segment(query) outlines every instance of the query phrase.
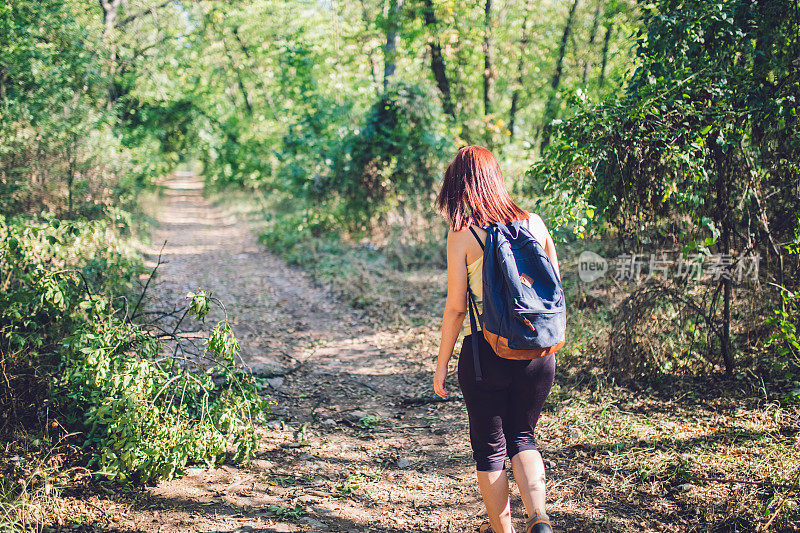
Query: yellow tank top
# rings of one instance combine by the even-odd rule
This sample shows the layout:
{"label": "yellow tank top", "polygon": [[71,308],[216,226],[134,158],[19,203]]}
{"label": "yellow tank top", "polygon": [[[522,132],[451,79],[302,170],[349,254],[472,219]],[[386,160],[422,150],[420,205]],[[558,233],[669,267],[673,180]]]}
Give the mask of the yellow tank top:
{"label": "yellow tank top", "polygon": [[[478,259],[467,265],[468,283],[474,295],[478,314],[482,313],[483,308],[482,301],[483,294],[482,291],[482,278],[483,256],[480,256]],[[472,333],[469,318],[469,309],[465,322],[465,326],[470,334]],[[476,316],[476,320],[478,320],[479,316]]]}

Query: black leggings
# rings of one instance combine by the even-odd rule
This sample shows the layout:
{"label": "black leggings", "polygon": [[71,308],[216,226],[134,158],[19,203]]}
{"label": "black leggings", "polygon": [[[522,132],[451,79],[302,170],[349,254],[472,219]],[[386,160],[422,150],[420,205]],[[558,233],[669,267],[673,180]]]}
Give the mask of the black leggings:
{"label": "black leggings", "polygon": [[553,384],[555,369],[555,353],[534,360],[512,360],[502,358],[496,355],[480,332],[477,336],[480,343],[480,363],[483,375],[482,383],[476,382],[472,347],[473,335],[469,335],[464,339],[458,363],[458,373],[459,383],[468,412],[470,431],[470,441],[478,471],[495,471],[503,469],[506,455],[511,458],[522,450],[536,450],[534,430],[546,399]]}

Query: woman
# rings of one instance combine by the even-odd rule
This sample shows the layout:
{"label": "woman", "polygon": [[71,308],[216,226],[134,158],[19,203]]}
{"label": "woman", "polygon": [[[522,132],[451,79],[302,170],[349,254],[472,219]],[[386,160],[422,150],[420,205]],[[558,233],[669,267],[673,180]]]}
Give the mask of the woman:
{"label": "woman", "polygon": [[[534,441],[534,430],[542,408],[553,382],[555,367],[555,353],[533,360],[511,360],[497,357],[479,330],[465,336],[458,363],[458,377],[469,417],[470,441],[476,465],[478,482],[489,520],[481,526],[481,531],[514,532],[511,522],[508,481],[504,468],[506,454],[510,457],[513,471],[528,516],[525,533],[547,533],[552,531],[545,509],[545,473],[543,461]],[[441,341],[433,383],[436,394],[443,398],[450,396],[445,387],[448,365],[467,312],[467,286],[472,289],[480,313],[482,309],[482,248],[475,236],[485,243],[486,233],[482,228],[496,222],[525,221],[532,234],[543,246],[560,279],[560,275],[554,243],[541,218],[523,211],[509,197],[497,161],[488,149],[476,146],[461,148],[447,169],[438,199],[438,207],[451,226],[447,239],[447,275],[448,289],[442,325]],[[484,381],[476,382],[472,353],[472,342],[480,342],[480,362]]]}

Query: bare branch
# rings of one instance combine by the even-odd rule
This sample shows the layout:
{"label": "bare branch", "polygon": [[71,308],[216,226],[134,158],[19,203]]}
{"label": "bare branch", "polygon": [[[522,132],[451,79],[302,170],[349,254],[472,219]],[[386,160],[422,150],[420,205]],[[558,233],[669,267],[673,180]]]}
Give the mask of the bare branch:
{"label": "bare branch", "polygon": [[165,240],[159,253],[156,266],[152,270],[150,275],[147,280],[145,286],[140,295],[136,305],[130,318],[131,322],[134,319],[147,290],[152,279],[157,269],[162,263],[162,259],[163,250],[167,242],[166,240]]}
{"label": "bare branch", "polygon": [[152,13],[155,17],[155,10],[160,9],[169,5],[175,3],[176,0],[168,0],[144,10],[143,11],[129,16],[121,20],[117,26],[120,27],[124,26],[146,15]]}

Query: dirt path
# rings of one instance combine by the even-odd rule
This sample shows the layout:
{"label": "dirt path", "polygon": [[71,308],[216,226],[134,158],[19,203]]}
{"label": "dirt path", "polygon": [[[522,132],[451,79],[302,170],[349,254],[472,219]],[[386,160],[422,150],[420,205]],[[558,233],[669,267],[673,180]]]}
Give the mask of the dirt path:
{"label": "dirt path", "polygon": [[461,402],[408,405],[408,400],[430,394],[430,347],[423,346],[424,332],[383,330],[341,303],[302,274],[263,250],[251,229],[206,200],[201,193],[202,184],[196,176],[176,176],[167,181],[166,199],[158,213],[160,225],[154,232],[151,257],[154,261],[164,241],[163,262],[149,291],[153,305],[168,305],[201,286],[225,303],[231,323],[241,343],[243,358],[257,369],[299,369],[285,376],[272,378],[273,418],[263,430],[262,446],[252,464],[239,468],[225,465],[212,470],[190,469],[186,476],[151,488],[131,519],[136,530],[151,531],[471,531],[479,522],[482,509],[474,482]]}

